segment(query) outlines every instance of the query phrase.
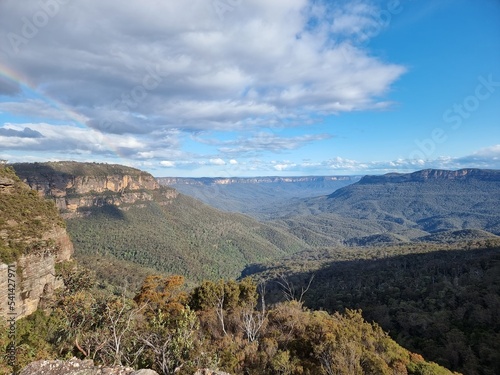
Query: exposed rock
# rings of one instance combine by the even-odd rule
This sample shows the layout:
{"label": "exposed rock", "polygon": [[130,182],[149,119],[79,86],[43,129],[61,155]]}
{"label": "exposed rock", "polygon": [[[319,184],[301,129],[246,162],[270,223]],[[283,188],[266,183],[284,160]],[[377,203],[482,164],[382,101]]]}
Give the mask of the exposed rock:
{"label": "exposed rock", "polygon": [[[33,194],[27,185],[18,180],[13,172],[3,169],[0,178],[0,186],[10,186],[10,191],[6,192],[4,188],[0,189],[0,218],[4,219],[0,234],[0,244],[4,246],[3,255],[11,254],[0,261],[0,316],[8,319],[13,318],[18,319],[34,312],[44,300],[51,297],[55,290],[62,286],[62,282],[55,274],[55,267],[56,263],[70,260],[73,253],[73,246],[62,221],[54,207],[47,206],[47,202]],[[19,255],[14,256],[16,247]],[[8,262],[10,266],[2,262]]]}
{"label": "exposed rock", "polygon": [[157,372],[150,370],[139,370],[137,371],[129,367],[117,366],[113,367],[95,366],[92,360],[80,360],[76,358],[72,358],[71,360],[65,361],[57,360],[49,361],[43,360],[34,362],[30,364],[21,371],[18,375],[38,375],[42,374],[47,375],[158,375]]}
{"label": "exposed rock", "polygon": [[282,183],[312,182],[331,181],[349,181],[354,178],[350,176],[311,176],[289,177],[269,176],[271,177],[260,177],[242,178],[238,177],[224,178],[189,178],[167,177],[161,177],[157,179],[161,185],[219,185],[242,184]]}
{"label": "exposed rock", "polygon": [[143,369],[136,371],[132,374],[135,375],[157,375],[157,372],[154,371],[149,369]]}
{"label": "exposed rock", "polygon": [[212,370],[208,369],[200,369],[193,375],[232,375],[230,374],[225,372]]}
{"label": "exposed rock", "polygon": [[60,197],[64,197],[68,195],[86,195],[92,193],[97,193],[110,192],[121,193],[127,191],[136,191],[144,189],[149,190],[155,190],[159,189],[159,184],[150,174],[136,169],[118,165],[68,162],[58,162],[56,163],[21,163],[12,165],[19,177],[28,184],[31,188],[40,192],[47,196]]}
{"label": "exposed rock", "polygon": [[361,184],[382,183],[421,182],[431,180],[457,180],[476,179],[486,181],[500,181],[500,171],[494,170],[475,169],[469,168],[471,169],[462,169],[453,171],[449,170],[428,169],[406,174],[400,173],[391,173],[379,176],[366,176],[361,179],[359,183]]}
{"label": "exposed rock", "polygon": [[[0,316],[7,317],[10,310],[8,304],[9,286],[14,286],[13,289],[15,293],[15,310],[11,311],[15,313],[16,319],[29,315],[36,311],[42,301],[52,296],[55,290],[63,286],[62,280],[56,277],[55,272],[55,267],[56,263],[69,260],[73,252],[73,247],[65,230],[61,228],[53,231],[53,235],[54,245],[29,254],[23,255],[13,264],[12,269],[16,274],[15,278],[8,278],[8,265],[0,262]],[[47,233],[49,239],[52,233]],[[15,279],[15,284],[11,283]]]}
{"label": "exposed rock", "polygon": [[[158,375],[158,373],[152,370],[148,369],[135,370],[129,367],[117,366],[112,367],[100,366],[95,366],[92,360],[80,360],[76,358],[73,358],[67,361],[55,360],[48,361],[46,360],[37,361],[30,364],[21,371],[19,375],[97,375]],[[228,373],[206,369],[202,369],[197,371],[194,375],[230,375]]]}
{"label": "exposed rock", "polygon": [[84,209],[95,207],[101,207],[109,205],[117,206],[126,211],[130,205],[134,205],[138,202],[145,202],[154,200],[153,191],[170,199],[177,197],[178,193],[172,188],[160,188],[159,184],[151,174],[132,168],[118,165],[89,163],[65,162],[52,162],[50,163],[23,163],[11,165],[22,180],[45,197],[54,199],[56,205],[64,218],[68,219],[89,214]]}
{"label": "exposed rock", "polygon": [[[6,177],[4,177],[0,176],[0,193],[10,193],[12,190],[14,183],[14,181],[13,180]],[[1,169],[1,165],[0,167]]]}

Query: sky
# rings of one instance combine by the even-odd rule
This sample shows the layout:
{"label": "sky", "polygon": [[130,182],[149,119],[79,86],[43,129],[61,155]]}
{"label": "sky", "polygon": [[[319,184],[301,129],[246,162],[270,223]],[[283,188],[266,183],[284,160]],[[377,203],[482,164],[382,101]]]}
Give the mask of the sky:
{"label": "sky", "polygon": [[271,0],[0,0],[0,159],[17,162],[72,160],[123,164],[151,172],[155,176],[196,177],[332,175],[355,175],[413,171],[429,168],[453,169],[468,168],[500,169],[500,0],[389,0],[385,1]]}

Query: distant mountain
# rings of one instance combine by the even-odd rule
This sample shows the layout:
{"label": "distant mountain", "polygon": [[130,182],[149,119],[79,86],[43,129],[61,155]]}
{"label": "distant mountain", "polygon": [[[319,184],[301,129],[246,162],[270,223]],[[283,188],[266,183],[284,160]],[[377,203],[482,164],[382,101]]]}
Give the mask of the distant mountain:
{"label": "distant mountain", "polygon": [[166,177],[156,178],[162,186],[171,186],[182,193],[193,197],[224,211],[245,213],[260,219],[268,219],[283,214],[291,200],[309,198],[328,194],[340,188],[359,181],[360,177],[356,176],[311,176],[289,177],[275,177],[231,178],[176,178]]}
{"label": "distant mountain", "polygon": [[500,234],[500,170],[463,169],[458,171],[426,170],[408,174],[389,174],[381,176],[365,176],[358,182],[337,190],[330,195],[302,200],[289,205],[278,222],[290,228],[300,228],[314,232],[314,236],[301,236],[308,242],[320,239],[327,245],[330,238],[334,244],[344,238],[344,244],[360,237],[375,236],[366,240],[385,241],[379,236],[384,234],[386,240],[393,242],[404,240],[413,240],[433,233],[466,229],[479,229],[495,234]]}
{"label": "distant mountain", "polygon": [[200,178],[189,178],[167,177],[161,177],[157,178],[160,183],[164,185],[220,185],[243,184],[259,184],[282,183],[297,183],[301,182],[306,183],[322,183],[334,181],[351,181],[356,178],[349,176],[292,176],[288,177],[278,176],[265,176],[261,177],[237,177],[225,178],[221,177],[211,178],[206,177]]}
{"label": "distant mountain", "polygon": [[153,269],[159,272],[181,274],[193,281],[222,278],[236,277],[244,266],[250,263],[277,258],[307,248],[306,244],[282,228],[271,224],[260,223],[249,217],[238,214],[224,213],[168,187],[161,187],[149,173],[125,166],[90,163],[59,162],[53,163],[14,164],[13,169],[34,189],[54,200],[65,216],[68,230],[74,242],[76,258],[86,265],[92,267],[102,276],[116,283],[126,280],[134,285],[142,281],[142,277]]}
{"label": "distant mountain", "polygon": [[485,181],[500,181],[500,170],[467,169],[455,170],[456,171],[449,170],[427,169],[415,172],[403,174],[399,173],[391,173],[383,175],[369,176],[365,176],[360,180],[360,184],[392,183],[413,182],[425,182],[435,180],[459,180],[464,181],[473,179]]}

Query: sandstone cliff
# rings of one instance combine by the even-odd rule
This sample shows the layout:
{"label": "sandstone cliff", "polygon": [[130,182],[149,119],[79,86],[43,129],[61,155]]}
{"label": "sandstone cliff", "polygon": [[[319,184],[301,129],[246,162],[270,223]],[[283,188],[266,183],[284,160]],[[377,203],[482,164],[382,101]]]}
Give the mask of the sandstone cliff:
{"label": "sandstone cliff", "polygon": [[471,169],[449,170],[428,169],[406,174],[398,173],[391,173],[379,176],[366,176],[361,179],[359,183],[361,184],[382,183],[391,182],[389,183],[412,182],[422,182],[436,180],[469,180],[473,179],[485,181],[500,181],[500,171],[494,170]]}
{"label": "sandstone cliff", "polygon": [[132,168],[119,165],[90,163],[64,162],[49,162],[47,163],[20,163],[12,165],[21,179],[40,194],[53,199],[64,218],[72,218],[83,214],[86,208],[97,207],[108,205],[121,206],[124,210],[130,205],[143,201],[150,201],[154,199],[152,192],[158,192],[167,198],[176,198],[177,192],[173,189],[161,188],[155,178],[148,173]]}
{"label": "sandstone cliff", "polygon": [[[38,308],[41,301],[51,296],[55,289],[62,285],[62,281],[56,277],[55,264],[70,259],[73,252],[73,247],[65,228],[64,223],[59,216],[54,204],[41,198],[29,188],[26,184],[22,183],[12,170],[0,166],[0,316],[7,317],[10,312],[16,319],[33,313]],[[9,300],[15,304],[8,305]],[[10,275],[8,271],[9,265],[11,270]]]}
{"label": "sandstone cliff", "polygon": [[310,176],[290,177],[271,176],[267,177],[255,177],[245,178],[237,177],[225,178],[221,177],[217,178],[210,178],[206,177],[202,178],[189,178],[167,177],[163,177],[157,178],[161,185],[195,185],[199,186],[208,185],[220,185],[243,184],[261,184],[284,183],[311,182],[334,181],[348,181],[357,180],[353,177],[349,176]]}

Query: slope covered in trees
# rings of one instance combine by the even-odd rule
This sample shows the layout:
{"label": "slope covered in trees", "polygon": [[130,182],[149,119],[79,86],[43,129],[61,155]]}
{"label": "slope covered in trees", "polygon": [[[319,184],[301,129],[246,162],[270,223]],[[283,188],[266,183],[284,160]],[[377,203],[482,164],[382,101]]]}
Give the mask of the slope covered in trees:
{"label": "slope covered in trees", "polygon": [[48,247],[48,242],[46,238],[47,232],[51,231],[58,227],[64,228],[65,224],[58,214],[57,210],[54,203],[40,198],[36,192],[31,190],[22,182],[11,168],[0,165],[0,261],[4,263],[10,263],[17,259],[21,254],[30,252]]}
{"label": "slope covered in trees", "polygon": [[[237,277],[244,266],[251,263],[273,259],[307,248],[306,244],[285,231],[256,221],[243,215],[223,213],[189,197],[180,195],[173,199],[164,199],[160,190],[151,193],[155,197],[152,201],[131,205],[125,210],[112,206],[107,206],[92,208],[88,216],[67,220],[68,230],[73,239],[76,257],[85,257],[87,266],[91,264],[90,256],[98,263],[106,262],[110,257],[134,263],[140,266],[152,268],[165,273],[176,273],[184,275],[191,280],[200,280],[206,278]],[[133,274],[119,276],[133,278]]]}
{"label": "slope covered in trees", "polygon": [[[469,169],[456,171],[425,170],[409,174],[390,174],[382,176],[365,176],[358,182],[342,188],[327,196],[318,197],[295,202],[283,211],[278,223],[293,229],[302,228],[302,238],[308,242],[322,245],[360,243],[357,239],[364,237],[363,241],[368,245],[383,242],[390,243],[414,240],[436,232],[469,229],[483,230],[496,235],[500,234],[500,171],[490,170]],[[390,235],[385,238],[378,235]],[[372,242],[368,236],[374,236]]]}
{"label": "slope covered in trees", "polygon": [[[342,314],[308,310],[298,301],[290,301],[270,306],[262,303],[257,291],[260,287],[249,279],[239,281],[204,281],[191,291],[184,291],[184,279],[180,276],[151,276],[145,279],[141,288],[133,300],[122,296],[110,295],[94,286],[92,276],[85,271],[68,263],[58,271],[68,287],[52,300],[48,308],[18,322],[17,351],[19,368],[38,359],[77,357],[83,359],[93,359],[98,365],[125,365],[137,368],[151,368],[162,374],[193,374],[199,368],[220,369],[235,375],[243,374],[276,375],[281,374],[308,375],[359,374],[452,375],[450,371],[434,363],[427,362],[420,356],[410,352],[395,343],[378,325],[366,322],[359,311],[349,310]],[[0,358],[0,371],[9,372],[9,366]],[[2,330],[0,334],[0,345],[4,345],[8,339]]]}
{"label": "slope covered in trees", "polygon": [[[117,285],[126,281],[130,287],[136,288],[144,276],[151,274],[153,269],[158,272],[183,274],[192,282],[206,278],[237,277],[246,264],[278,258],[308,248],[306,243],[281,227],[266,223],[260,223],[246,216],[221,212],[190,197],[180,194],[171,188],[161,187],[149,173],[125,166],[91,163],[63,162],[47,163],[22,163],[12,165],[30,186],[55,201],[66,219],[67,227],[75,246],[75,255],[83,264],[96,270],[100,276]],[[105,264],[117,265],[111,271]]]}
{"label": "slope covered in trees", "polygon": [[438,244],[416,244],[387,247],[318,250],[296,254],[289,261],[264,265],[254,265],[246,270],[245,275],[253,274],[256,279],[270,279],[269,295],[275,301],[283,298],[283,289],[290,295],[300,296],[309,287],[303,298],[306,305],[311,308],[332,311],[343,311],[347,309],[362,309],[367,321],[375,321],[401,345],[451,369],[469,374],[500,374],[500,240],[480,240],[471,242],[442,245]]}
{"label": "slope covered in trees", "polygon": [[279,213],[287,209],[292,201],[330,194],[338,189],[358,181],[360,177],[354,176],[305,176],[301,177],[265,177],[243,178],[157,178],[160,184],[173,187],[180,192],[202,201],[211,206],[224,211],[244,213],[259,219],[267,219],[275,217]]}

